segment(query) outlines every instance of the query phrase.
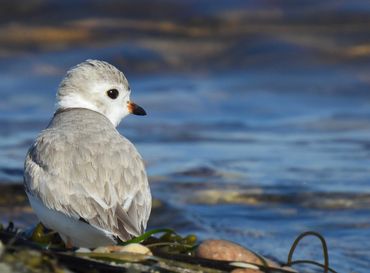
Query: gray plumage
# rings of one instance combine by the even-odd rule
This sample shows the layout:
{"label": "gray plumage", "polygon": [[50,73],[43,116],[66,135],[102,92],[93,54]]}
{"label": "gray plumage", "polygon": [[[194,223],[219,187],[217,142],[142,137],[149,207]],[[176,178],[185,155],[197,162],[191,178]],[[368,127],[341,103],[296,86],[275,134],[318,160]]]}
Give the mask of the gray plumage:
{"label": "gray plumage", "polygon": [[[143,160],[131,142],[119,134],[112,122],[103,114],[89,109],[71,107],[58,110],[48,126],[37,138],[29,150],[25,162],[24,181],[27,193],[30,197],[52,211],[56,211],[68,217],[76,220],[83,219],[92,226],[105,232],[110,236],[116,236],[125,241],[144,232],[151,211],[151,196]],[[64,238],[74,237],[60,229],[50,219],[50,223],[43,223],[63,234]],[[120,78],[127,86],[127,81],[118,72],[114,72],[112,77]],[[48,222],[48,217],[38,215],[42,221]],[[67,88],[68,82],[60,86]]]}

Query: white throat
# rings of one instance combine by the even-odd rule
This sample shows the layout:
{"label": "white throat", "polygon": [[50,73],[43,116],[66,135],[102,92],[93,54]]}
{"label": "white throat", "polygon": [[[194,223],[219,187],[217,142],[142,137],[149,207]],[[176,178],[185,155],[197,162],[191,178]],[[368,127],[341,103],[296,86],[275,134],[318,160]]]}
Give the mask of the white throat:
{"label": "white throat", "polygon": [[82,108],[92,110],[100,113],[107,117],[114,126],[117,127],[120,122],[124,116],[124,115],[118,108],[115,112],[114,110],[116,109],[110,109],[112,110],[108,113],[104,112],[92,103],[84,99],[80,96],[76,94],[71,94],[67,96],[63,96],[62,98],[58,98],[56,106],[57,110],[61,109],[76,108]]}

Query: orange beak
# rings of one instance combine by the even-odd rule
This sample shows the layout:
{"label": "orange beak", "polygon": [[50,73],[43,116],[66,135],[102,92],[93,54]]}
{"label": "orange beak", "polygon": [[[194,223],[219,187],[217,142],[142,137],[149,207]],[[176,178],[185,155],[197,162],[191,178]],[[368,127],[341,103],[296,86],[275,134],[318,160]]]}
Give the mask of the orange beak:
{"label": "orange beak", "polygon": [[146,111],[141,107],[134,103],[130,101],[127,106],[129,111],[129,113],[136,115],[138,115],[142,116],[146,115]]}

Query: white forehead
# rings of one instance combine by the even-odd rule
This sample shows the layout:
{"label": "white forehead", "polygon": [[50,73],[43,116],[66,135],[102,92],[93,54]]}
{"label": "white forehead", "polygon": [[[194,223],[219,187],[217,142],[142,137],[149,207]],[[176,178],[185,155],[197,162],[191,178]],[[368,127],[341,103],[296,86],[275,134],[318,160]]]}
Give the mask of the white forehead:
{"label": "white forehead", "polygon": [[123,73],[114,66],[106,62],[97,60],[87,60],[79,64],[69,70],[59,86],[59,90],[58,95],[61,96],[65,95],[73,90],[76,91],[80,90],[80,91],[84,90],[87,86],[92,85],[104,85],[109,84],[117,86],[122,85],[128,90],[128,82],[126,78]]}

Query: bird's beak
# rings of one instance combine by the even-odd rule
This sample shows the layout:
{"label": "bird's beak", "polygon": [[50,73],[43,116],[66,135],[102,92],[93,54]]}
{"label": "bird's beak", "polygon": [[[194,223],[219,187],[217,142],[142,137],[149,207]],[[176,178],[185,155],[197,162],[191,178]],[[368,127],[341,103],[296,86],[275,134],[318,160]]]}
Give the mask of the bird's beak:
{"label": "bird's beak", "polygon": [[141,107],[134,103],[130,101],[129,101],[127,106],[129,111],[129,113],[136,115],[138,115],[142,116],[146,115],[146,111]]}

